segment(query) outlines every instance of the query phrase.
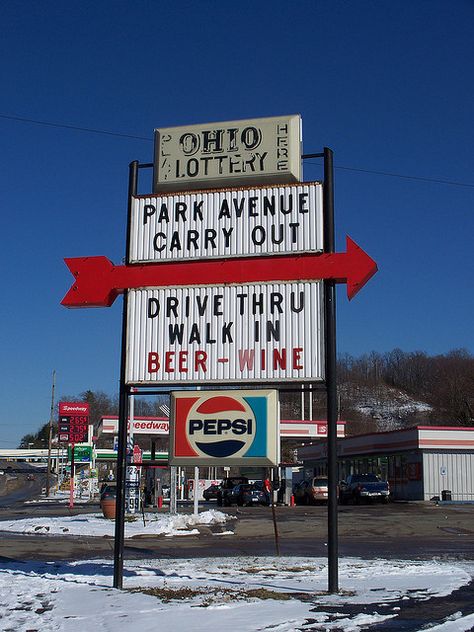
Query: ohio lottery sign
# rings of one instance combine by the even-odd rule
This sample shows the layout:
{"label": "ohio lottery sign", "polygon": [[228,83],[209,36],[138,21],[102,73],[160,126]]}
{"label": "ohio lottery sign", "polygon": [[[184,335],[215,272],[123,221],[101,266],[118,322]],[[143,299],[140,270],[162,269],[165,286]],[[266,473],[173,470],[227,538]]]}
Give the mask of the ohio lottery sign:
{"label": "ohio lottery sign", "polygon": [[279,428],[278,395],[276,390],[232,390],[228,391],[185,391],[173,392],[171,396],[171,419],[170,454],[169,461],[171,465],[236,465],[270,466],[279,464]]}

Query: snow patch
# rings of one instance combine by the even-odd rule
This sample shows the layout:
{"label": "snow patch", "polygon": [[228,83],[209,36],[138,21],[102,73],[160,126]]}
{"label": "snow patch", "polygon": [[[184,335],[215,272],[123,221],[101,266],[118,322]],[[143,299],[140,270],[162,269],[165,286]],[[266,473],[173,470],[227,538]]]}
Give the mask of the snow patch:
{"label": "snow patch", "polygon": [[[99,513],[76,516],[31,518],[15,520],[0,521],[0,531],[4,531],[28,534],[46,533],[52,535],[59,535],[114,536],[115,521],[106,519]],[[145,524],[141,515],[137,514],[135,521],[125,521],[125,536],[130,537],[141,535],[194,535],[200,532],[192,527],[199,525],[207,526],[223,524],[227,521],[235,518],[213,509],[195,515],[191,514],[149,514],[145,519]]]}

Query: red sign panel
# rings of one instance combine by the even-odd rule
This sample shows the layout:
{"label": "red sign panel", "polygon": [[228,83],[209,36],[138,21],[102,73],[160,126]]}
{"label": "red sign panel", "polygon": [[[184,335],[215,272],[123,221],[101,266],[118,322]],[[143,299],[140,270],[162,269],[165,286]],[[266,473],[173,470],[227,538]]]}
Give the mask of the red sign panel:
{"label": "red sign panel", "polygon": [[137,445],[134,445],[133,449],[132,462],[135,463],[140,463],[142,460],[142,452],[141,448]]}
{"label": "red sign panel", "polygon": [[59,416],[82,415],[89,416],[89,404],[81,402],[59,402]]}
{"label": "red sign panel", "polygon": [[60,442],[66,442],[74,444],[85,442],[88,438],[89,416],[89,404],[78,402],[60,402],[59,407],[59,414],[58,433]]}

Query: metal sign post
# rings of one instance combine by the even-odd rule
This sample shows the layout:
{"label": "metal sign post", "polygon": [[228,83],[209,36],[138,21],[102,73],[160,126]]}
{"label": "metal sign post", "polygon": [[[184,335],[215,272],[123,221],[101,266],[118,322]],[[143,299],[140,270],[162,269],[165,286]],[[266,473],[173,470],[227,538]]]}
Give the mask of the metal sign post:
{"label": "metal sign post", "polygon": [[169,512],[172,516],[177,514],[177,466],[170,466],[170,507]]}
{"label": "metal sign post", "polygon": [[74,481],[75,475],[74,477],[75,463],[75,445],[73,442],[71,445],[71,461],[70,484],[70,488],[69,507],[71,510],[74,506]]}
{"label": "metal sign post", "polygon": [[[123,563],[124,541],[125,491],[127,431],[129,401],[129,388],[126,384],[126,360],[127,326],[128,291],[125,291],[123,301],[121,358],[119,400],[119,419],[117,465],[117,482],[114,551],[114,570],[113,587],[123,589]],[[133,161],[129,167],[128,210],[126,241],[127,246],[126,261],[128,261],[129,249],[129,233],[132,195],[136,195],[138,178],[138,161]]]}
{"label": "metal sign post", "polygon": [[199,485],[199,467],[195,465],[194,470],[194,482],[193,489],[194,493],[193,504],[193,513],[196,517],[199,513],[198,509],[198,505],[199,497],[198,499]]}
{"label": "metal sign post", "polygon": [[[336,297],[334,280],[325,280],[325,319],[326,335],[325,360],[326,370],[328,461],[328,592],[333,593],[338,592],[338,527],[337,504],[337,390],[336,363]],[[335,253],[334,208],[333,157],[333,153],[329,148],[324,148],[324,178],[323,201],[325,253]]]}

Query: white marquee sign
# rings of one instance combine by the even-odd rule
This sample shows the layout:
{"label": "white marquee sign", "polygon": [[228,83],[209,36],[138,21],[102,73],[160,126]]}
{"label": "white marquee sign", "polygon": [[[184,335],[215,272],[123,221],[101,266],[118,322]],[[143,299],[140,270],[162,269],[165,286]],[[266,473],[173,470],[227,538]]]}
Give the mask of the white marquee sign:
{"label": "white marquee sign", "polygon": [[324,380],[324,361],[322,298],[323,290],[321,282],[277,282],[261,284],[161,288],[130,290],[128,302],[127,384],[180,383],[240,383]]}
{"label": "white marquee sign", "polygon": [[218,191],[178,195],[142,196],[133,198],[130,247],[130,263],[175,260],[249,256],[303,252],[318,252],[323,250],[322,186],[318,181],[290,186]]}

